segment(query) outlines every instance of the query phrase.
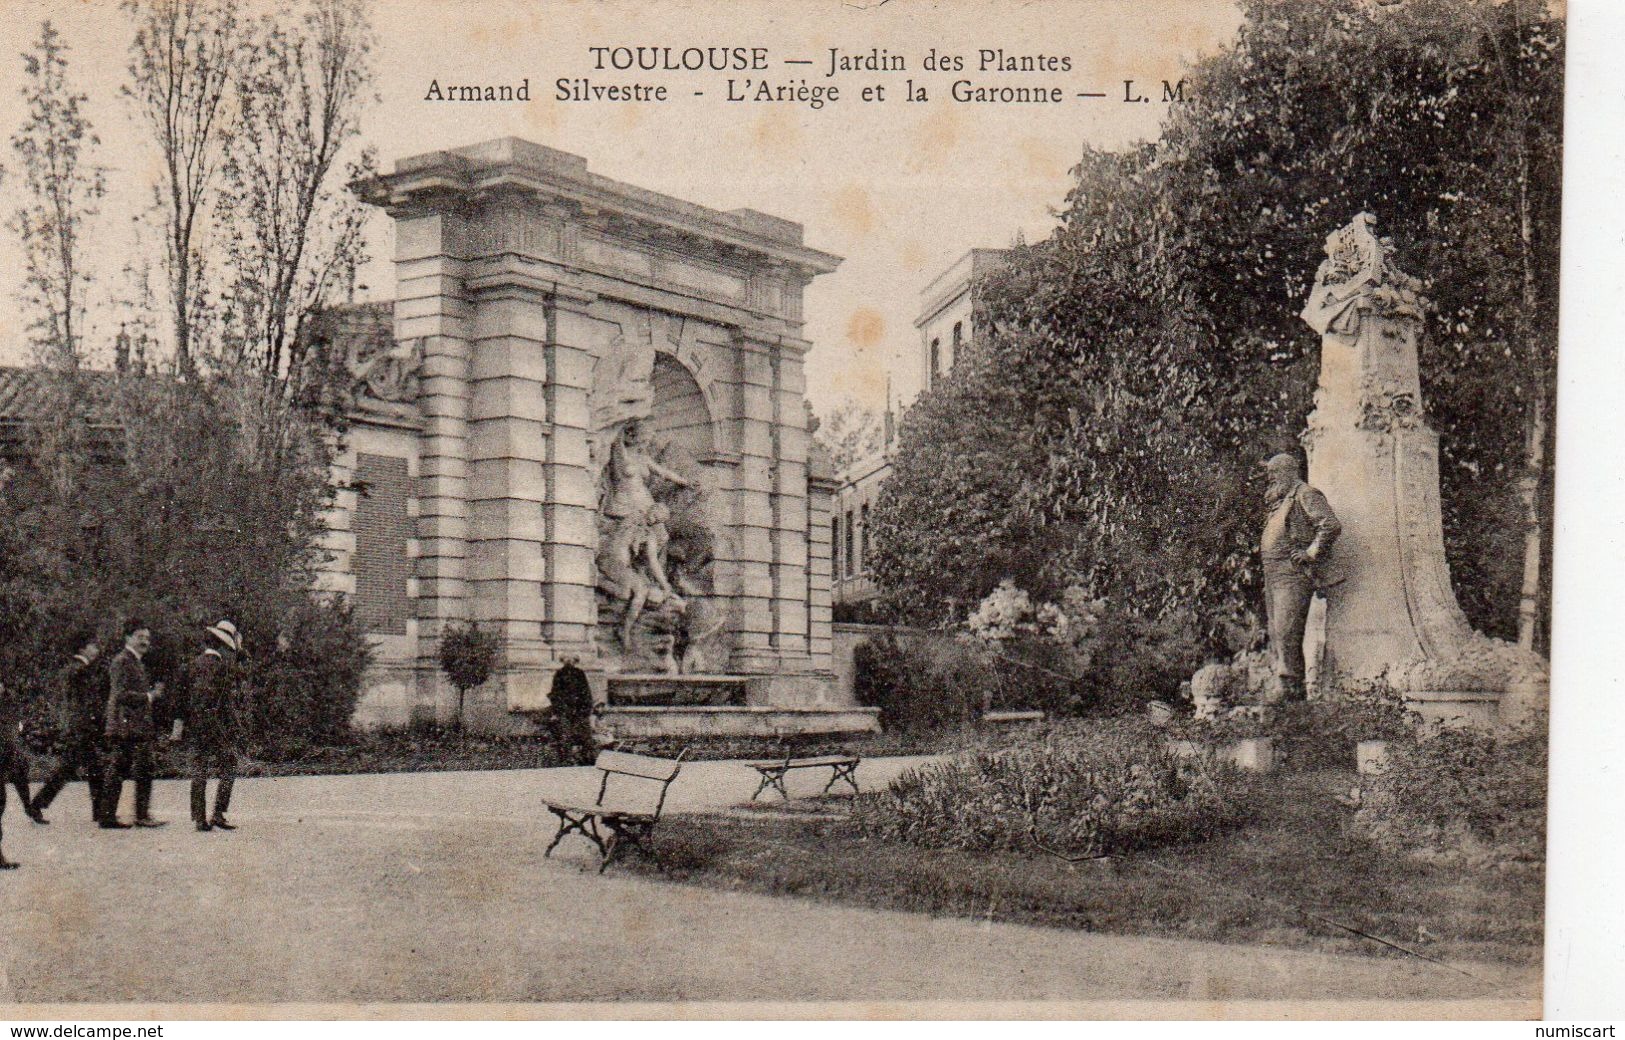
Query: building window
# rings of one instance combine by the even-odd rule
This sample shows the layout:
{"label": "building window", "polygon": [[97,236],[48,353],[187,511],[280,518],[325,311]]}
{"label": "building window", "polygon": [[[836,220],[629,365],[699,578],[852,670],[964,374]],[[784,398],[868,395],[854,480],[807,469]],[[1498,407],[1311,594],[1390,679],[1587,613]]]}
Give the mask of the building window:
{"label": "building window", "polygon": [[860,565],[860,570],[866,570],[867,566],[868,547],[868,540],[867,536],[869,520],[869,505],[865,502],[861,507],[861,519],[858,538]]}
{"label": "building window", "polygon": [[940,338],[935,338],[930,342],[929,355],[929,369],[927,383],[928,390],[935,385],[940,375]]}
{"label": "building window", "polygon": [[842,574],[842,562],[843,556],[841,538],[841,519],[838,512],[832,518],[831,541],[832,563],[833,563],[832,572],[838,579]]}
{"label": "building window", "polygon": [[854,535],[853,531],[854,525],[854,513],[849,509],[845,515],[844,547],[845,551],[845,575],[849,577],[853,576],[855,572],[854,561]]}
{"label": "building window", "polygon": [[952,331],[952,347],[949,359],[950,368],[957,363],[960,357],[963,340],[963,322],[955,322]]}

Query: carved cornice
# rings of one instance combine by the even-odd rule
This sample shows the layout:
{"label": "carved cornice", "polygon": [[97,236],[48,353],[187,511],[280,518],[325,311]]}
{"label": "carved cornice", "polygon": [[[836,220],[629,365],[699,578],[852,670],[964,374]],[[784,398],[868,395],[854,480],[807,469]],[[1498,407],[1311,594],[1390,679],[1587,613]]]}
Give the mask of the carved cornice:
{"label": "carved cornice", "polygon": [[457,150],[424,154],[398,162],[394,173],[356,182],[352,187],[360,197],[399,216],[446,210],[484,210],[522,199],[542,203],[542,213],[552,222],[576,224],[702,258],[715,254],[727,265],[748,270],[762,264],[781,265],[806,278],[835,270],[843,258],[801,245],[801,225],[749,210],[717,211],[590,173],[583,158],[514,138],[505,138]]}

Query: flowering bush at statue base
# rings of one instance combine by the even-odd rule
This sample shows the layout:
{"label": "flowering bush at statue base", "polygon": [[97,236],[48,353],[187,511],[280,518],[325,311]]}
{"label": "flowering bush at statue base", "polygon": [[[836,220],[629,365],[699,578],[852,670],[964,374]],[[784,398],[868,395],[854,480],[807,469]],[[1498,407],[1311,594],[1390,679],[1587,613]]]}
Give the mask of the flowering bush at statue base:
{"label": "flowering bush at statue base", "polygon": [[976,751],[947,762],[928,764],[905,774],[884,791],[859,797],[854,806],[854,821],[862,834],[929,847],[949,847],[969,851],[1016,850],[1052,852],[1070,857],[1113,855],[1175,842],[1202,840],[1239,821],[1239,773],[1207,758],[1182,759],[1170,750],[1162,733],[1132,720],[1052,725],[1018,744]]}

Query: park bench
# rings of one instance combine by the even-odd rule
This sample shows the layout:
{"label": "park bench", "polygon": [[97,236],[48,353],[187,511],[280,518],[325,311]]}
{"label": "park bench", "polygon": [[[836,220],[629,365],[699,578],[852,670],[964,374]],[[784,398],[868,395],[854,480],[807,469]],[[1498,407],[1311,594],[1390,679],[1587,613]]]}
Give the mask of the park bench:
{"label": "park bench", "polygon": [[[578,833],[595,845],[601,855],[600,874],[621,849],[635,846],[659,866],[660,862],[651,844],[652,834],[661,814],[668,789],[678,774],[688,749],[684,749],[675,760],[610,750],[601,752],[594,763],[601,776],[596,800],[590,805],[546,800],[546,807],[559,819],[558,831],[544,854],[546,859],[568,833]],[[635,785],[642,795],[634,802],[627,802],[620,789],[631,787]],[[617,793],[613,801],[607,801],[612,776],[617,778]]]}
{"label": "park bench", "polygon": [[827,794],[837,781],[844,781],[851,786],[854,793],[858,793],[859,789],[854,773],[861,760],[858,755],[828,755],[815,757],[796,758],[788,756],[783,759],[752,761],[744,763],[760,773],[760,783],[750,799],[754,801],[765,790],[771,787],[777,790],[787,801],[789,797],[785,784],[785,777],[792,770],[803,769],[830,768],[831,775],[822,792]]}

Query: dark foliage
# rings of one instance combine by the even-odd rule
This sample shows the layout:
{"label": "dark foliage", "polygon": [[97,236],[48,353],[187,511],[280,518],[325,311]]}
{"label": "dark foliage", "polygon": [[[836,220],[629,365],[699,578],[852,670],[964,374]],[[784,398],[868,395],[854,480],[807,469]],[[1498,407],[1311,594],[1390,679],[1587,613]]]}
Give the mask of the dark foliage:
{"label": "dark foliage", "polygon": [[[1298,317],[1328,234],[1368,209],[1432,301],[1421,374],[1431,421],[1441,434],[1445,544],[1462,605],[1478,628],[1504,637],[1515,629],[1525,527],[1518,489],[1537,400],[1551,413],[1556,338],[1563,24],[1535,0],[1418,0],[1398,5],[1247,0],[1237,41],[1188,71],[1189,103],[1172,106],[1160,140],[1117,154],[1086,151],[1058,231],[983,279],[974,347],[904,418],[894,474],[872,515],[872,569],[895,606],[913,623],[955,621],[1006,577],[1042,600],[1075,583],[1146,620],[1191,615],[1201,640],[1251,620],[1260,588],[1253,557],[1261,489],[1254,467],[1259,458],[1293,444],[1309,410],[1318,362],[1317,337]],[[1550,441],[1536,458],[1540,518],[1550,532]]]}
{"label": "dark foliage", "polygon": [[254,650],[253,629],[247,629],[250,653],[243,659],[250,739],[260,757],[275,761],[301,757],[314,748],[346,744],[351,738],[350,725],[371,651],[348,607],[303,601],[294,604],[276,629],[263,631],[261,649]]}

